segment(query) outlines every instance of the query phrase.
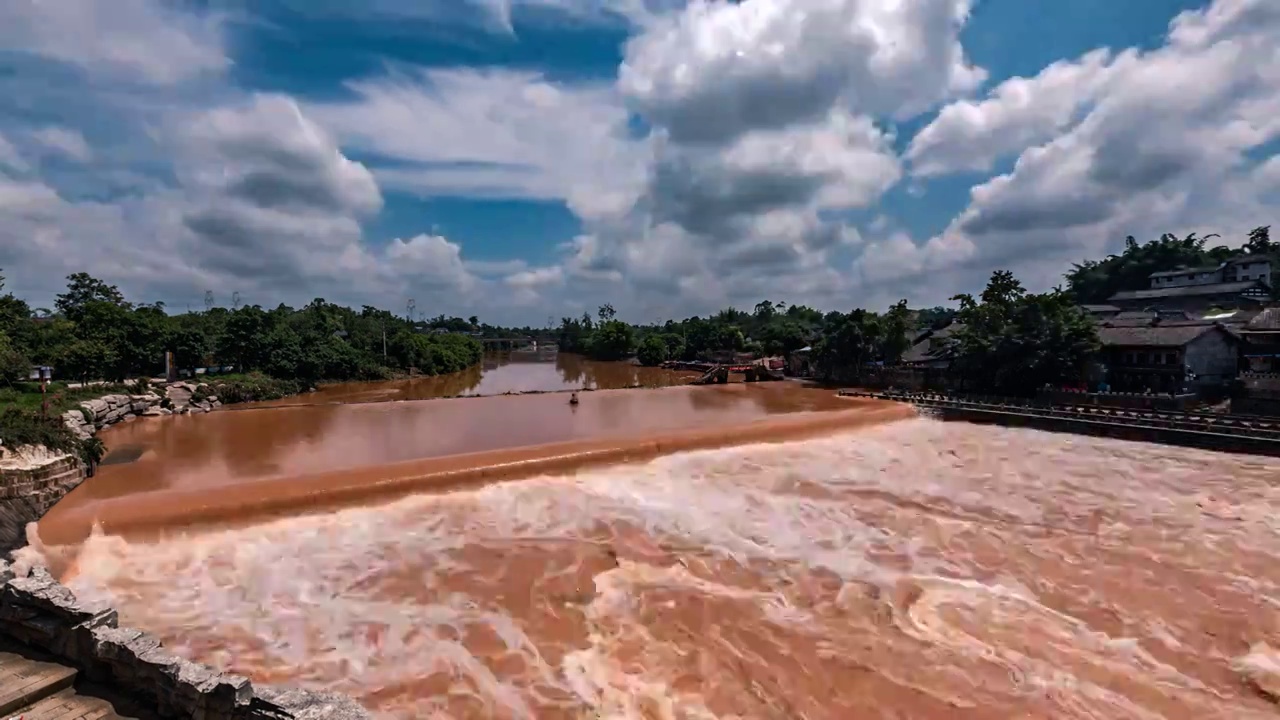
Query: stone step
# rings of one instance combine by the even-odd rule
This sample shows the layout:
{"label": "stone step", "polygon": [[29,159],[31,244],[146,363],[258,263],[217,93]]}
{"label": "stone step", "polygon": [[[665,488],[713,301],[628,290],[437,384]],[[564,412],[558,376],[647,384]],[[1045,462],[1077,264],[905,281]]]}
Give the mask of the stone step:
{"label": "stone step", "polygon": [[110,702],[97,698],[81,695],[69,688],[58,692],[30,706],[24,708],[15,714],[21,716],[22,720],[127,720],[125,716],[119,715]]}
{"label": "stone step", "polygon": [[31,660],[12,653],[0,652],[0,718],[9,718],[25,708],[32,706],[72,686],[76,676],[76,670],[61,665]]}

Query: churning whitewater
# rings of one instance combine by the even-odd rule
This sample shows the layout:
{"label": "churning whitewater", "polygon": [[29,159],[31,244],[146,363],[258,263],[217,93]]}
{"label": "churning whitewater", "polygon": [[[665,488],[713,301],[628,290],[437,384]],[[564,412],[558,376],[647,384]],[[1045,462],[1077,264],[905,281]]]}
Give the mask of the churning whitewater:
{"label": "churning whitewater", "polygon": [[70,584],[80,595],[110,598],[126,623],[154,632],[177,653],[260,680],[347,692],[387,718],[829,719],[872,718],[1273,719],[1277,710],[1242,678],[1240,659],[1280,643],[1280,464],[1272,460],[1070,436],[913,419],[819,440],[691,453],[565,477],[539,478],[147,544],[96,535],[86,542]]}

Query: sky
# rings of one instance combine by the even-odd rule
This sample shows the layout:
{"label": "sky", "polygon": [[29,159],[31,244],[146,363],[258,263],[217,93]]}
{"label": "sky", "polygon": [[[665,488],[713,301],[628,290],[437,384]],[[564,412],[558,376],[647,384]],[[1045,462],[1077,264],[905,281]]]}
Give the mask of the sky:
{"label": "sky", "polygon": [[313,299],[402,310],[410,298],[424,314],[479,315],[491,322],[541,325],[609,303],[634,323],[682,317],[769,299],[833,310],[882,309],[904,297],[917,308],[980,289],[994,269],[1011,269],[1034,292],[1057,286],[1072,263],[1121,250],[1125,237],[1216,233],[1238,246],[1252,227],[1273,223],[1280,203],[1280,3],[1270,0],[911,0],[10,0],[0,4],[0,265],[10,291],[47,308],[71,272],[85,271],[119,286],[131,300],[200,310],[210,290],[216,304],[303,304]]}

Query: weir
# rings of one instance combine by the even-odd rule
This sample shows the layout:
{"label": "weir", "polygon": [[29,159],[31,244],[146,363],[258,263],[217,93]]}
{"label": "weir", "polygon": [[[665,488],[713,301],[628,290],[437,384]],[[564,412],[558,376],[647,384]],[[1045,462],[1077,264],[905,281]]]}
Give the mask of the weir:
{"label": "weir", "polygon": [[[837,400],[843,409],[792,413],[756,421],[626,437],[580,440],[421,459],[384,466],[261,480],[225,488],[147,492],[85,504],[57,505],[59,499],[82,482],[85,474],[74,459],[58,457],[36,471],[7,472],[0,500],[0,515],[15,528],[39,520],[42,560],[76,575],[73,546],[85,540],[93,529],[131,539],[160,537],[169,532],[246,526],[276,517],[311,514],[341,507],[382,502],[417,492],[439,493],[525,477],[564,474],[597,466],[644,461],[666,454],[749,443],[784,442],[911,417],[913,412],[903,405],[863,400]],[[72,681],[111,685],[126,701],[162,718],[309,720],[315,718],[353,719],[368,717],[356,703],[340,695],[253,687],[246,678],[219,673],[163,651],[159,640],[119,626],[115,609],[80,600],[44,568],[25,562],[16,567],[0,562],[0,646],[16,649],[15,662],[41,668],[49,683],[27,682],[33,692],[12,699],[13,708],[104,708],[102,718],[116,717],[105,702],[67,689]],[[6,552],[21,543],[10,537]]]}
{"label": "weir", "polygon": [[261,521],[275,517],[383,501],[419,492],[444,492],[490,483],[543,475],[556,475],[604,465],[647,461],[662,455],[752,443],[786,442],[913,417],[912,408],[896,403],[850,399],[842,401],[848,409],[787,414],[753,422],[620,438],[573,441],[422,459],[387,465],[246,482],[227,487],[158,491],[124,496],[81,505],[54,508],[40,523],[41,539],[51,546],[82,542],[97,524],[106,534],[145,538],[202,526],[221,527]]}

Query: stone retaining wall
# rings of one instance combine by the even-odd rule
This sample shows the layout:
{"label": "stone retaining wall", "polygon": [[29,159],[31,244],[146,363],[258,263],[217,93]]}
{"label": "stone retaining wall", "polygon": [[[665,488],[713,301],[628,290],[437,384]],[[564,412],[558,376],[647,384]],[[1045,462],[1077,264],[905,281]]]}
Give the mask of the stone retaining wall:
{"label": "stone retaining wall", "polygon": [[84,603],[40,567],[18,572],[0,559],[0,637],[37,649],[80,671],[86,680],[105,685],[150,707],[167,720],[366,720],[370,715],[352,699],[335,694],[252,686],[249,679],[212,670],[166,652],[158,640],[140,631],[119,627],[116,610]]}
{"label": "stone retaining wall", "polygon": [[26,544],[26,527],[40,518],[69,492],[83,482],[85,475],[83,466],[76,457],[55,454],[34,463],[0,462],[0,557]]}
{"label": "stone retaining wall", "polygon": [[79,408],[66,411],[62,416],[64,423],[81,438],[87,438],[107,426],[131,420],[140,416],[158,416],[207,412],[222,406],[217,396],[201,394],[208,389],[207,385],[179,382],[170,384],[163,388],[164,396],[153,392],[142,394],[112,394],[79,403]]}

